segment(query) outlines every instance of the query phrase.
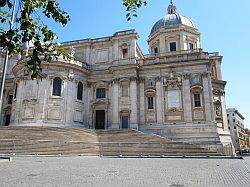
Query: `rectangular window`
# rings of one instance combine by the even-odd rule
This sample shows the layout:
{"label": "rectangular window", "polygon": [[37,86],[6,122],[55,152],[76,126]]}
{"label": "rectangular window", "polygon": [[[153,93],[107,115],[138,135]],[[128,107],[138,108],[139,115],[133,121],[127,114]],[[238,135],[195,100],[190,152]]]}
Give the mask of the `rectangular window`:
{"label": "rectangular window", "polygon": [[13,99],[13,95],[9,95],[8,98],[8,104],[12,104]]}
{"label": "rectangular window", "polygon": [[200,94],[194,94],[194,106],[197,107],[201,107],[201,101]]}
{"label": "rectangular window", "polygon": [[158,47],[155,47],[154,50],[154,54],[158,54]]}
{"label": "rectangular window", "polygon": [[122,56],[123,54],[122,58],[125,59],[129,57],[128,52],[128,48],[124,48],[123,50],[122,48]]}
{"label": "rectangular window", "polygon": [[171,42],[170,45],[170,51],[173,52],[171,51],[176,51],[176,42]]}
{"label": "rectangular window", "polygon": [[122,85],[122,97],[128,97],[128,85]]}
{"label": "rectangular window", "polygon": [[146,83],[146,87],[149,88],[154,87],[155,84],[153,80],[148,80]]}
{"label": "rectangular window", "polygon": [[149,97],[147,98],[148,102],[148,109],[154,109],[153,97]]}
{"label": "rectangular window", "polygon": [[106,89],[104,88],[97,88],[96,92],[96,96],[97,100],[99,98],[106,98]]}
{"label": "rectangular window", "polygon": [[194,48],[194,47],[193,43],[189,43],[189,50],[193,50]]}

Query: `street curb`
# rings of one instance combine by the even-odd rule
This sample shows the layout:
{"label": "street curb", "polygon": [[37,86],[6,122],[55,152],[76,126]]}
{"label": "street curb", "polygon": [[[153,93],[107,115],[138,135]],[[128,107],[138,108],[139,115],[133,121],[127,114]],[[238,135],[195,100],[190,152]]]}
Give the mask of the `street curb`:
{"label": "street curb", "polygon": [[140,158],[144,159],[151,158],[160,158],[158,159],[165,158],[176,159],[174,158],[183,159],[230,159],[235,160],[235,159],[239,160],[243,160],[245,158],[241,157],[237,157],[223,156],[163,156],[165,155],[161,156],[143,156],[145,155],[137,156],[126,156],[121,155],[117,156],[101,156],[104,158]]}
{"label": "street curb", "polygon": [[165,158],[176,159],[174,158],[183,159],[232,159],[244,160],[244,158],[240,156],[234,156],[236,157],[228,156],[184,156],[186,155],[180,156],[169,156],[165,155],[157,156],[153,156],[141,155],[135,156],[117,155],[110,156],[100,155],[86,155],[82,154],[74,155],[60,155],[62,154],[56,155],[41,155],[37,154],[31,155],[18,155],[12,154],[14,155],[0,155],[0,160],[7,160],[11,161],[13,157],[59,157],[57,158],[64,157],[86,157],[110,158],[135,158],[142,159],[153,158],[158,159]]}

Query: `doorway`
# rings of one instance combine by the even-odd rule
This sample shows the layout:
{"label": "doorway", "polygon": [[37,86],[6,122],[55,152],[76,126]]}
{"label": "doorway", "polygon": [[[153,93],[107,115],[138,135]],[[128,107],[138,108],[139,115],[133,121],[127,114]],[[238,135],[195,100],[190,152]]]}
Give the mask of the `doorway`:
{"label": "doorway", "polygon": [[95,125],[95,129],[105,129],[105,110],[96,110],[96,116],[95,123],[96,121]]}
{"label": "doorway", "polygon": [[9,126],[10,124],[10,119],[11,115],[9,114],[7,114],[5,120],[5,126]]}
{"label": "doorway", "polygon": [[128,116],[122,116],[122,128],[125,129],[129,128],[129,120]]}

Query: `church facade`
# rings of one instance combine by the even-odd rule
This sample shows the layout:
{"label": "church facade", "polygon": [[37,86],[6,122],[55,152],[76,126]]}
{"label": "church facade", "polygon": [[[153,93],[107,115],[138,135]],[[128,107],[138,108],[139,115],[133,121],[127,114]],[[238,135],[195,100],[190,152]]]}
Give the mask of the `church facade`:
{"label": "church facade", "polygon": [[[220,150],[224,148],[232,149],[232,144],[227,122],[225,98],[225,88],[226,82],[222,80],[221,69],[222,56],[217,53],[209,53],[202,50],[200,42],[200,34],[198,30],[190,19],[177,13],[175,5],[170,3],[167,14],[154,25],[148,39],[150,54],[144,55],[137,44],[138,34],[133,30],[117,32],[112,36],[95,39],[87,39],[61,43],[71,54],[71,60],[66,61],[60,58],[51,63],[42,62],[42,69],[44,77],[42,80],[31,80],[25,68],[25,61],[12,58],[8,71],[4,93],[4,100],[2,112],[2,125],[20,126],[24,125],[41,126],[75,127],[97,129],[115,129],[130,128],[149,133],[154,133],[176,141],[183,141],[197,144],[212,149]],[[2,53],[0,59],[2,64],[4,57]]]}

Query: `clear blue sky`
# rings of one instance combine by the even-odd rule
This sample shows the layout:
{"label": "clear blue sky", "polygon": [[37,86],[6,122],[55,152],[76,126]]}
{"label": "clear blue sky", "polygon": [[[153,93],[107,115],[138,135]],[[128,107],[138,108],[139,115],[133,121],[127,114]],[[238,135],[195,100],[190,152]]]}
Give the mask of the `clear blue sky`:
{"label": "clear blue sky", "polygon": [[[204,51],[213,52],[217,51],[224,56],[222,68],[223,79],[227,81],[226,92],[226,97],[227,107],[233,107],[238,109],[245,118],[245,126],[250,128],[250,115],[249,111],[250,103],[250,46],[250,0],[244,0],[174,0],[178,12],[192,19],[198,28],[202,35],[201,40],[202,47]],[[148,46],[146,41],[150,31],[154,23],[165,15],[169,0],[148,0],[148,6],[139,10],[139,18],[133,18],[131,23],[126,22],[124,7],[121,0],[59,0],[63,9],[69,13],[71,20],[64,29],[57,25],[51,25],[58,34],[61,41],[65,41],[77,39],[102,37],[111,35],[117,31],[135,28],[140,37],[139,44],[144,53],[148,53]]]}

